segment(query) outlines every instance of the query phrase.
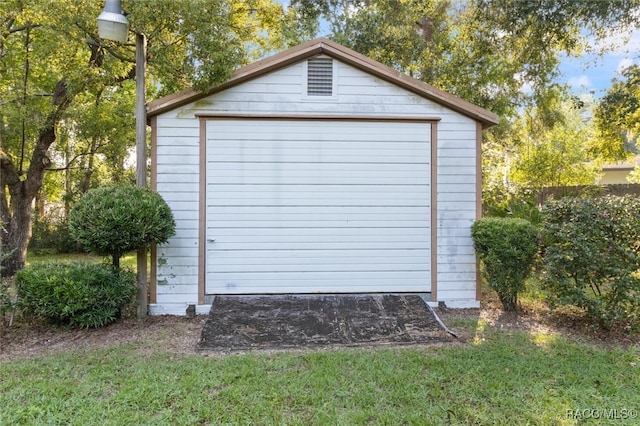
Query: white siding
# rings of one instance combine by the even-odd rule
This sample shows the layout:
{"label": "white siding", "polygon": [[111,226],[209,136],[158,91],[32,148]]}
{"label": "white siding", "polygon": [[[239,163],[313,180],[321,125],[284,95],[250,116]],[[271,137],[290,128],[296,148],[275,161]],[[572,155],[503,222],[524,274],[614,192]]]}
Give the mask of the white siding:
{"label": "white siding", "polygon": [[[430,123],[424,123],[317,120],[230,120],[210,120],[207,124],[207,241],[207,292],[212,294],[231,293],[252,293],[425,292],[431,289],[430,174]],[[378,174],[378,167],[397,177],[395,183],[385,182]],[[307,182],[300,182],[294,176],[300,172],[301,165],[305,167]],[[354,177],[349,176],[352,166],[357,166],[359,174]],[[335,174],[343,176],[342,181],[336,181]]]}
{"label": "white siding", "polygon": [[[438,299],[455,306],[477,306],[475,299],[476,268],[469,228],[476,216],[476,125],[475,121],[443,106],[340,62],[336,66],[336,94],[330,97],[310,97],[304,93],[305,64],[301,62],[272,72],[195,102],[157,116],[157,189],[167,200],[176,217],[178,235],[158,250],[158,269],[157,303],[166,311],[173,302],[182,305],[197,302],[199,190],[199,120],[195,114],[272,114],[281,116],[289,114],[363,116],[369,115],[397,117],[440,118],[437,128],[438,147],[437,218]],[[314,178],[306,167],[290,167],[283,176],[275,176],[271,169],[256,166],[242,176],[274,183],[296,180],[302,183]],[[355,184],[371,177],[355,165],[351,173],[339,168],[326,175],[327,183],[338,183],[345,177]],[[406,177],[381,164],[379,178],[392,184]],[[237,176],[225,172],[239,173],[232,168],[221,167],[213,172],[217,178],[234,180]],[[247,215],[246,220],[269,220],[264,212],[253,219]],[[399,150],[387,154],[401,159],[403,153]],[[291,151],[285,154],[295,161],[296,153]],[[414,212],[409,212],[404,219],[409,221]],[[252,155],[262,155],[258,149]],[[224,210],[212,214],[224,215]],[[367,291],[364,282],[361,291]],[[422,173],[420,169],[410,173]]]}
{"label": "white siding", "polygon": [[438,181],[437,185],[438,237],[437,251],[438,255],[437,299],[446,303],[450,306],[467,307],[476,307],[480,305],[476,300],[476,263],[470,231],[471,226],[476,218],[476,129],[476,123],[468,118],[457,115],[447,120],[442,120],[438,129]]}
{"label": "white siding", "polygon": [[158,192],[162,195],[173,212],[176,223],[176,236],[172,237],[167,244],[159,246],[157,252],[157,306],[150,306],[151,313],[185,313],[186,305],[197,303],[198,268],[199,183],[198,165],[199,161],[199,123],[192,116],[179,119],[158,117],[156,129],[156,184]]}

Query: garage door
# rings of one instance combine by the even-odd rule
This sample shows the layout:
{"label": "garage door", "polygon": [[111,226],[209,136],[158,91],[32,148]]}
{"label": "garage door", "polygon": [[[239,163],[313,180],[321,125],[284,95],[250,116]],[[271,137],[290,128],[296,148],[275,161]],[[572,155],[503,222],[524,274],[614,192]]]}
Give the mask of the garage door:
{"label": "garage door", "polygon": [[431,248],[430,215],[430,124],[424,122],[308,120],[213,119],[206,122],[206,210],[207,228],[206,293],[211,294],[327,293],[356,292],[426,292],[430,290]]}

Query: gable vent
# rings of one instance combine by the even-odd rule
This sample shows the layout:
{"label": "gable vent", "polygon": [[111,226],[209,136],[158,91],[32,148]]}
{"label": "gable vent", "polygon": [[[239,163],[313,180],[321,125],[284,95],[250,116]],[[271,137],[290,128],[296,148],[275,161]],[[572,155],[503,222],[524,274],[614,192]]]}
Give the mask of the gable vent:
{"label": "gable vent", "polygon": [[333,60],[329,58],[313,58],[308,60],[307,65],[307,95],[312,96],[333,96]]}

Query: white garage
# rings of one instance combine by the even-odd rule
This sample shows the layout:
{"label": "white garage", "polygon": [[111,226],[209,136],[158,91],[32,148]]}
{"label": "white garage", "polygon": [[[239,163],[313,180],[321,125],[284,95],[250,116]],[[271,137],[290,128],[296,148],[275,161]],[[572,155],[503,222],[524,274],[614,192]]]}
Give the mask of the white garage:
{"label": "white garage", "polygon": [[188,90],[153,102],[147,106],[152,128],[152,184],[172,208],[177,224],[177,233],[168,244],[153,249],[150,300],[151,313],[185,314],[186,305],[197,305],[199,311],[207,311],[215,294],[353,293],[419,293],[435,304],[441,300],[452,306],[477,306],[476,264],[469,228],[480,212],[480,142],[482,129],[497,122],[495,115],[395,71],[328,40],[317,39],[239,70],[230,81],[205,93]]}

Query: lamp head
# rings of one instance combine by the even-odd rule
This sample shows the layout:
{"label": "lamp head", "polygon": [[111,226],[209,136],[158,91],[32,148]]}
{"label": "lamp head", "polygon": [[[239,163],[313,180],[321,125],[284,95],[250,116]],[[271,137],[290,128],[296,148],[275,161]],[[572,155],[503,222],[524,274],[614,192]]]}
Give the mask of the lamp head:
{"label": "lamp head", "polygon": [[106,0],[102,13],[97,18],[99,36],[104,39],[113,40],[122,43],[126,42],[128,37],[129,23],[121,8],[121,0]]}

